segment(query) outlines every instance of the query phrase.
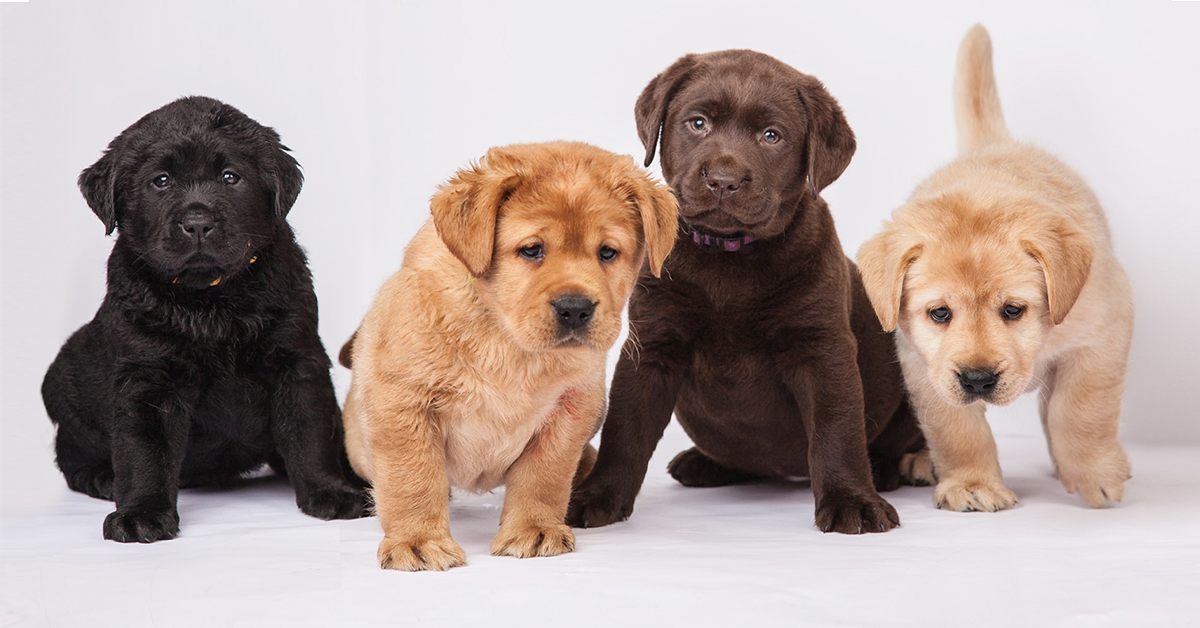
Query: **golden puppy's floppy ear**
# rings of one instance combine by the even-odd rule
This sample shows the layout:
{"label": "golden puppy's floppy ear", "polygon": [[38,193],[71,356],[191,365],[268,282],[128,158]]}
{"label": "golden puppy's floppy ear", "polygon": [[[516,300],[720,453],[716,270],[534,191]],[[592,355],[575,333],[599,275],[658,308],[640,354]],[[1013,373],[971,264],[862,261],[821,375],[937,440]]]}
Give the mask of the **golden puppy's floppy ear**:
{"label": "golden puppy's floppy ear", "polygon": [[478,165],[460,170],[451,180],[440,186],[431,200],[431,211],[435,227],[440,238],[454,256],[464,264],[472,275],[477,277],[485,274],[491,265],[498,213],[502,204],[521,183],[522,177],[511,157],[498,149],[491,149]]}
{"label": "golden puppy's floppy ear", "polygon": [[646,154],[643,165],[648,167],[653,161],[662,126],[665,122],[667,107],[671,99],[678,91],[697,64],[696,55],[689,54],[682,57],[648,83],[637,100],[635,107],[635,116],[639,137],[646,150]]}
{"label": "golden puppy's floppy ear", "polygon": [[803,160],[813,196],[837,179],[849,164],[856,149],[855,137],[838,103],[828,92],[820,81],[814,77],[802,74],[797,91],[808,121],[803,150]]}
{"label": "golden puppy's floppy ear", "polygon": [[866,292],[884,331],[892,332],[897,326],[905,276],[909,267],[921,254],[922,246],[902,236],[889,224],[884,230],[866,242],[858,251],[857,259]]}
{"label": "golden puppy's floppy ear", "polygon": [[1066,220],[1057,219],[1042,230],[1021,242],[1026,252],[1037,260],[1041,266],[1045,277],[1048,304],[1054,324],[1061,324],[1077,300],[1088,278],[1094,254],[1094,247],[1089,237]]}
{"label": "golden puppy's floppy ear", "polygon": [[629,165],[630,172],[628,194],[640,213],[651,272],[656,277],[660,276],[665,259],[674,246],[678,230],[678,202],[669,187],[664,184],[656,182],[649,174],[635,165],[630,158]]}

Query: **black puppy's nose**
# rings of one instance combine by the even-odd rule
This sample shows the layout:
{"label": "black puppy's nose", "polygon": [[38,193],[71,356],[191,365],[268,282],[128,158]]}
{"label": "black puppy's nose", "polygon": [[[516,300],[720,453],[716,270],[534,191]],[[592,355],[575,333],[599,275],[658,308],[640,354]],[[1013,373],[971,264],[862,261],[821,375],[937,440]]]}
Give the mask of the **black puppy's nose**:
{"label": "black puppy's nose", "polygon": [[989,394],[993,391],[998,380],[998,375],[994,370],[990,369],[963,368],[959,373],[959,377],[960,385],[965,393],[970,396],[984,396]]}
{"label": "black puppy's nose", "polygon": [[735,192],[739,190],[741,186],[748,178],[742,174],[719,168],[705,169],[704,175],[705,183],[712,192],[718,196]]}
{"label": "black puppy's nose", "polygon": [[592,318],[595,309],[596,303],[584,296],[571,294],[560,297],[555,300],[551,304],[556,314],[560,327],[573,330],[586,326]]}
{"label": "black puppy's nose", "polygon": [[202,240],[209,235],[215,226],[215,222],[211,215],[204,213],[197,213],[193,212],[188,214],[179,225],[186,234],[198,240]]}

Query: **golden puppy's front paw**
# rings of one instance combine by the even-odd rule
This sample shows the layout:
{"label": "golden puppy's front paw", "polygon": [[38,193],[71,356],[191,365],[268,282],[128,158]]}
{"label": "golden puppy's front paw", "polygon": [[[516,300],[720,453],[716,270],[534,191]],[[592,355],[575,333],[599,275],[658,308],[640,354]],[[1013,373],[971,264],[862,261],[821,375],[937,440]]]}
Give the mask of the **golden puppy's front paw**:
{"label": "golden puppy's front paw", "polygon": [[575,538],[569,526],[562,524],[541,525],[531,524],[524,526],[508,528],[502,527],[491,543],[491,554],[498,556],[506,555],[521,558],[554,556],[571,552],[575,550]]}
{"label": "golden puppy's front paw", "polygon": [[440,538],[424,539],[398,539],[386,536],[380,544],[377,555],[381,568],[405,571],[442,571],[466,564],[465,554],[459,545],[448,535]]}
{"label": "golden puppy's front paw", "polygon": [[934,499],[936,505],[939,509],[963,512],[992,512],[1012,508],[1017,502],[1016,495],[1000,482],[951,480],[941,480],[935,488]]}
{"label": "golden puppy's front paw", "polygon": [[915,453],[905,453],[900,460],[900,476],[903,483],[913,486],[931,486],[937,483],[936,475],[928,449],[924,449]]}
{"label": "golden puppy's front paw", "polygon": [[1078,493],[1087,505],[1098,508],[1107,506],[1109,502],[1120,502],[1123,497],[1124,484],[1131,476],[1128,459],[1123,449],[1119,447],[1114,451],[1097,462],[1085,467],[1068,464],[1059,464],[1059,480],[1070,494]]}

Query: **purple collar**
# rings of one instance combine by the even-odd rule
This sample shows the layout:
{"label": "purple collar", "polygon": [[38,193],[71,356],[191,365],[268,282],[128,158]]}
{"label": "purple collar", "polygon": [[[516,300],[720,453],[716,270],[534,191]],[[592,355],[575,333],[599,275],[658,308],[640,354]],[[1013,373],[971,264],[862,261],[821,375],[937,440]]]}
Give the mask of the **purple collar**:
{"label": "purple collar", "polygon": [[697,245],[715,248],[727,252],[734,252],[738,251],[748,244],[757,240],[752,236],[745,236],[733,238],[717,236],[705,233],[695,228],[681,220],[680,224],[691,239]]}

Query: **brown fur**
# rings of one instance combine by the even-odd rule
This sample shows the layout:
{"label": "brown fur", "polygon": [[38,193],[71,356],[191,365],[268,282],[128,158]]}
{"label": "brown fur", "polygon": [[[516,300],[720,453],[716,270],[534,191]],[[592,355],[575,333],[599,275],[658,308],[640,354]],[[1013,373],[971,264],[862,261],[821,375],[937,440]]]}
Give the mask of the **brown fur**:
{"label": "brown fur", "polygon": [[[1005,405],[1029,390],[1040,389],[1042,420],[1060,479],[1069,492],[1079,492],[1087,504],[1098,507],[1121,499],[1130,466],[1118,439],[1119,412],[1133,319],[1131,292],[1125,274],[1114,257],[1107,225],[1097,200],[1079,176],[1046,152],[1011,140],[1003,120],[992,71],[990,38],[978,25],[965,37],[959,53],[956,99],[961,156],[925,181],[879,234],[862,246],[858,256],[867,289],[884,329],[899,327],[898,346],[905,377],[930,447],[930,456],[937,475],[936,504],[944,509],[992,511],[1012,507],[1017,497],[1003,485],[994,442],[984,416],[985,402]],[[963,369],[989,369],[999,374],[993,391],[982,399],[966,394],[958,374]],[[930,311],[946,307],[951,317],[945,324],[932,321]],[[1026,308],[1019,318],[1005,319],[1004,307]]]}
{"label": "brown fur", "polygon": [[637,127],[650,163],[661,138],[663,174],[680,200],[680,213],[687,226],[717,236],[758,238],[735,252],[697,246],[685,229],[660,278],[644,272],[630,304],[630,336],[617,366],[596,466],[573,495],[568,521],[577,526],[601,526],[629,516],[653,451],[673,413],[697,446],[675,456],[668,471],[685,486],[713,486],[764,478],[811,477],[816,504],[816,524],[821,530],[847,533],[880,532],[899,524],[895,510],[875,492],[898,486],[900,456],[923,447],[919,429],[907,406],[891,335],[883,333],[873,315],[855,265],[844,256],[828,207],[817,194],[845,170],[855,149],[854,136],[836,102],[819,81],[759,52],[739,50],[683,57],[648,84],[635,106]]}
{"label": "brown fur", "polygon": [[[595,453],[585,449],[604,415],[605,354],[620,333],[621,313],[646,258],[655,275],[672,246],[677,203],[668,191],[627,158],[576,142],[492,148],[477,167],[462,170],[431,199],[432,217],[407,248],[402,268],[387,281],[342,356],[354,365],[351,388],[344,410],[348,454],[355,470],[373,484],[375,504],[385,535],[377,556],[383,569],[442,570],[465,563],[463,550],[450,538],[447,503],[450,486],[481,492],[508,485],[500,530],[492,542],[492,553],[521,557],[548,556],[572,551],[575,539],[563,521],[572,484],[589,470]],[[593,317],[582,330],[563,331],[551,303],[563,295],[583,295],[596,304]],[[519,251],[536,243],[545,251],[541,260],[523,258]],[[615,259],[603,262],[597,254],[604,245],[619,251]]]}

